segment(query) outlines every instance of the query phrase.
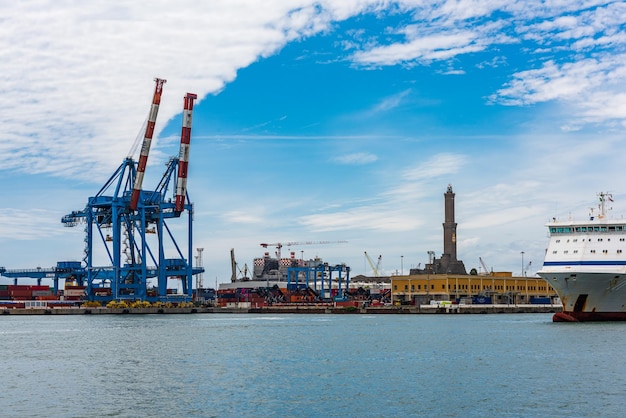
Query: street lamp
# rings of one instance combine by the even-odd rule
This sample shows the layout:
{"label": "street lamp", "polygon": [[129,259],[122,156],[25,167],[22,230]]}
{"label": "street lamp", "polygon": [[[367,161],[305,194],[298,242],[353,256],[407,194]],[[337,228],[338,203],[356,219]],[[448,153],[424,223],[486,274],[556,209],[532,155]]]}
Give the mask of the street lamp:
{"label": "street lamp", "polygon": [[522,262],[521,266],[522,270],[521,268],[521,275],[523,278],[524,274],[524,251],[521,251],[521,264]]}
{"label": "street lamp", "polygon": [[403,272],[403,255],[401,255],[401,275],[405,274]]}

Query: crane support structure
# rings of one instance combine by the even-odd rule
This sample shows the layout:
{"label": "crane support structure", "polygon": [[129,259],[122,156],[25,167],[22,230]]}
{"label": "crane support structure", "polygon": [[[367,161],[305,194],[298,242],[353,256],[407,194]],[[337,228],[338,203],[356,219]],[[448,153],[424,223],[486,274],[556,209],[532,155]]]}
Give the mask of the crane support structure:
{"label": "crane support structure", "polygon": [[[147,145],[145,140],[138,166],[131,157],[126,158],[95,196],[89,198],[86,207],[82,210],[72,212],[61,219],[66,226],[74,226],[80,223],[85,223],[85,251],[83,263],[71,268],[79,269],[78,284],[86,286],[87,297],[91,300],[129,299],[136,300],[161,301],[173,300],[188,301],[192,299],[192,277],[205,271],[201,266],[193,267],[192,224],[193,205],[182,200],[177,206],[175,191],[182,191],[178,185],[181,176],[175,176],[182,161],[176,157],[170,158],[163,176],[153,191],[140,190],[143,173],[139,169],[145,169],[145,163],[154,127],[153,123],[146,131]],[[168,225],[169,221],[180,217],[185,210],[188,218],[186,255],[177,243],[173,231]],[[161,88],[165,80],[158,79],[150,119],[154,122],[160,99]],[[186,112],[183,116],[183,130],[190,127],[192,105],[188,107],[188,99],[196,96],[189,93],[185,99]],[[174,296],[168,290],[168,279],[181,280],[183,294]],[[157,279],[157,286],[148,286],[151,279]],[[100,241],[103,250],[96,252],[96,245]],[[108,265],[98,266],[96,260],[101,263],[108,261]],[[172,245],[166,250],[166,243]]]}
{"label": "crane support structure", "polygon": [[143,179],[150,149],[161,98],[163,86],[166,80],[157,78],[155,80],[156,84],[151,107],[149,115],[144,138],[140,154],[139,162],[137,168],[130,205],[130,210],[136,210],[142,187]]}
{"label": "crane support structure", "polygon": [[187,93],[184,103],[183,122],[181,137],[179,157],[176,199],[176,204],[175,211],[182,212],[184,207],[187,183],[187,178],[189,154],[191,132],[193,105],[195,99],[197,99],[197,95],[191,93]]}

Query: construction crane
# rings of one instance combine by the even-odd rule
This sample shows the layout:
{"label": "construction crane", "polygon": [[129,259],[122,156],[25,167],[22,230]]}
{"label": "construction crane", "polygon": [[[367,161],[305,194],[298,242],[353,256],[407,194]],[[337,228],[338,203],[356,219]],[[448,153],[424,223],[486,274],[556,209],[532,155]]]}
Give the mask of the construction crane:
{"label": "construction crane", "polygon": [[489,271],[486,266],[484,262],[481,257],[479,257],[479,261],[481,266],[482,266],[483,272],[482,271],[481,275],[488,275],[489,273]]}
{"label": "construction crane", "polygon": [[373,261],[367,253],[366,250],[364,253],[366,258],[372,269],[375,278],[380,276],[380,272],[379,271],[381,263],[382,257],[382,255],[379,255],[376,266],[373,262]]}
{"label": "construction crane", "polygon": [[[99,298],[104,288],[109,290],[109,299],[167,300],[167,281],[169,277],[182,279],[183,294],[190,300],[192,296],[192,276],[204,272],[202,266],[193,267],[192,224],[192,205],[185,202],[187,169],[193,100],[198,96],[188,93],[185,99],[180,157],[170,157],[164,174],[154,190],[142,190],[143,177],[161,96],[164,80],[157,78],[155,90],[139,162],[135,163],[131,157],[127,157],[96,195],[89,198],[86,207],[82,210],[72,212],[61,219],[65,226],[74,226],[81,222],[85,224],[85,244],[83,266],[68,265],[74,269],[83,269],[80,285],[86,285],[89,300],[107,300]],[[187,255],[183,255],[167,222],[180,217],[185,210],[188,214]],[[99,237],[104,247],[104,256],[110,261],[110,266],[101,267],[94,265],[94,246]],[[158,277],[158,288],[148,294],[148,279]],[[177,254],[178,258],[166,258],[165,241],[172,243],[172,253]],[[156,241],[157,249],[152,250],[146,234],[154,234],[150,241]]]}
{"label": "construction crane", "polygon": [[304,242],[297,242],[275,243],[262,243],[259,245],[265,248],[272,247],[276,247],[276,253],[277,259],[281,259],[281,248],[285,246],[287,247],[299,245],[319,245],[330,244],[341,243],[345,243],[348,241],[308,241]]}

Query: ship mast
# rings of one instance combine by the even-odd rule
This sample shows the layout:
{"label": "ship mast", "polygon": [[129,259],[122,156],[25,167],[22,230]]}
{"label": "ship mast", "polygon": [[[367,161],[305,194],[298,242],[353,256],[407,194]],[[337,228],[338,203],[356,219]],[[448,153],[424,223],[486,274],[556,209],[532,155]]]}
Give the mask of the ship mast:
{"label": "ship mast", "polygon": [[600,202],[598,206],[600,212],[598,216],[599,220],[605,218],[606,214],[606,202],[607,200],[611,202],[613,202],[612,194],[603,192],[598,193],[598,194]]}

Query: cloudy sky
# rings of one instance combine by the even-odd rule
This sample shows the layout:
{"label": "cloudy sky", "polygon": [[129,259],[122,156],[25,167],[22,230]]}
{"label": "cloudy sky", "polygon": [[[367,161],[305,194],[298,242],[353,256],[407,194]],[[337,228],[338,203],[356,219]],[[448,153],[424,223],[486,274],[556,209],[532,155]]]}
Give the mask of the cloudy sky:
{"label": "cloudy sky", "polygon": [[368,0],[237,0],[202,2],[151,2],[89,1],[0,2],[0,232],[0,266],[11,268],[49,267],[61,260],[82,260],[84,228],[64,228],[61,216],[84,207],[132,150],[150,109],[155,77],[167,78],[143,188],[155,188],[170,156],[177,156],[184,96],[188,91],[197,94],[192,133],[188,192],[194,204],[194,247],[204,247],[205,285],[230,280],[229,250],[233,247],[240,267],[264,253],[260,243],[333,242],[285,247],[283,253],[351,265],[353,275],[372,272],[363,255],[381,256],[381,271],[391,275],[428,262],[427,250],[442,253],[443,194],[450,183],[456,194],[458,254],[468,269],[478,268],[480,256],[491,270],[519,273],[530,261],[529,275],[540,269],[548,239],[544,223],[553,216],[585,218],[601,190],[614,193],[614,217],[626,213],[625,164],[626,142],[626,5],[623,1],[527,0],[382,1]]}

